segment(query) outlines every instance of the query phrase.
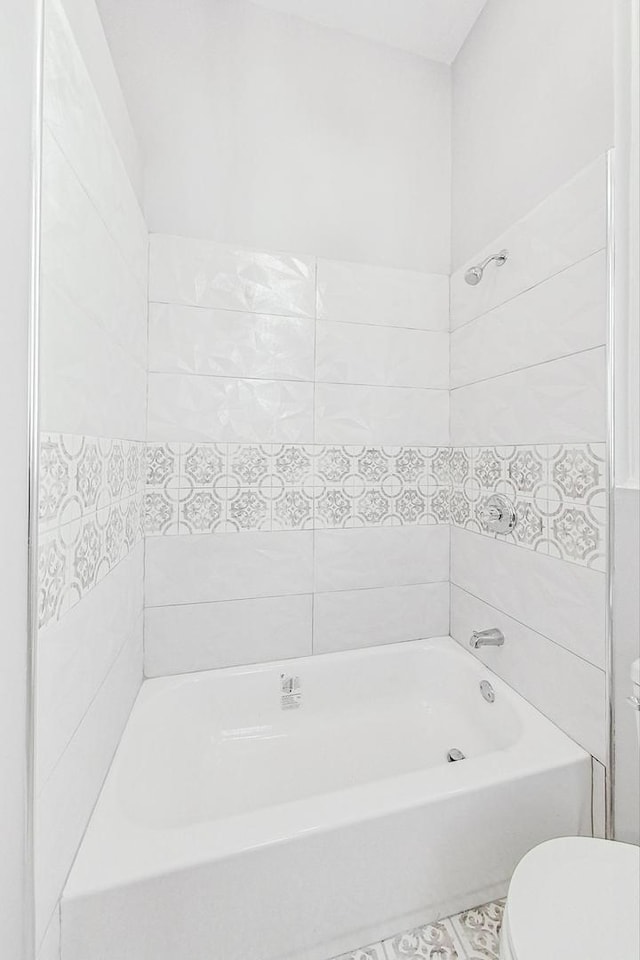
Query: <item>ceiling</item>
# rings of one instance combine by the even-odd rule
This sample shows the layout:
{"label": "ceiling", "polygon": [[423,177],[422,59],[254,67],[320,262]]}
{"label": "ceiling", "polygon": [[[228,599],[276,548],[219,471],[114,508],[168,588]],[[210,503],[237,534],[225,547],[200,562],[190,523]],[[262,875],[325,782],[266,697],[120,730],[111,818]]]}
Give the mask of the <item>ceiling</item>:
{"label": "ceiling", "polygon": [[297,16],[312,22],[351,33],[435,60],[449,64],[453,61],[487,0],[252,0],[262,6]]}

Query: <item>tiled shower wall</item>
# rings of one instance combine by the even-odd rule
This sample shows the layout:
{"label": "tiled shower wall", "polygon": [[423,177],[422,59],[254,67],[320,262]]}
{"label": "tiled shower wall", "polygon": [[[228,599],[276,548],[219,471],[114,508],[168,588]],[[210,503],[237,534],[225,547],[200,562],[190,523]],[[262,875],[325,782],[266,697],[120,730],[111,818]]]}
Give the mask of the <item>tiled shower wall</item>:
{"label": "tiled shower wall", "polygon": [[[142,678],[143,545],[141,515],[145,459],[147,270],[147,231],[125,165],[87,67],[87,50],[82,48],[59,0],[47,0],[45,14],[44,104],[40,331],[41,441],[39,514],[40,618],[37,655],[36,852],[37,942],[45,956],[56,954],[58,900]],[[86,7],[82,36],[107,50],[95,11],[93,22]],[[129,122],[116,87],[109,88],[112,111],[120,103],[119,121],[124,129]]]}
{"label": "tiled shower wall", "polygon": [[150,274],[149,369],[145,652],[147,672],[152,675],[330,651],[447,632],[449,549],[447,485],[432,468],[448,443],[448,277],[243,250],[190,239],[155,235],[151,237]]}
{"label": "tiled shower wall", "polygon": [[[605,681],[606,379],[606,162],[602,157],[473,258],[473,263],[506,246],[510,256],[504,267],[490,267],[478,288],[464,284],[464,267],[453,275],[451,286],[451,430],[454,443],[451,548],[451,632],[465,646],[472,629],[500,626],[506,637],[504,648],[480,650],[475,654],[602,762],[606,753]],[[518,524],[510,537],[489,537],[482,532],[482,507],[488,492],[504,491],[516,504]]]}

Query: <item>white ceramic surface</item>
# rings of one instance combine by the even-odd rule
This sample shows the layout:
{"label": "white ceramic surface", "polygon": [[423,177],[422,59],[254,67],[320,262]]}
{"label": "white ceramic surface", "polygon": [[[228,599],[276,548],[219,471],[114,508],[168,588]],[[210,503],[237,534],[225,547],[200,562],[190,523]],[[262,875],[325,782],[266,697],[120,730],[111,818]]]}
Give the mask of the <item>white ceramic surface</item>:
{"label": "white ceramic surface", "polygon": [[[590,765],[587,755],[448,638],[147,682],[141,693],[67,885],[64,901],[65,960],[79,960],[99,943],[99,960],[127,960],[150,951],[160,960],[214,953],[232,960],[246,956],[247,942],[260,943],[260,955],[270,960],[287,955],[319,960],[404,927],[436,905],[447,913],[503,893],[508,876],[522,854],[544,838],[588,830],[590,818]],[[282,710],[290,674],[299,682],[299,706]],[[479,680],[490,676],[496,692],[495,704],[487,704],[478,691]],[[455,744],[468,755],[464,762],[447,765],[445,753]],[[466,852],[463,858],[451,855],[452,844]]]}
{"label": "white ceramic surface", "polygon": [[[603,956],[630,959],[640,954],[640,850],[635,845],[590,838],[564,837],[536,846],[517,866],[510,884],[503,938],[510,951],[502,956],[510,956],[515,960],[536,960],[552,944],[553,951],[564,960],[581,960]],[[539,911],[545,918],[544,931],[535,918]]]}

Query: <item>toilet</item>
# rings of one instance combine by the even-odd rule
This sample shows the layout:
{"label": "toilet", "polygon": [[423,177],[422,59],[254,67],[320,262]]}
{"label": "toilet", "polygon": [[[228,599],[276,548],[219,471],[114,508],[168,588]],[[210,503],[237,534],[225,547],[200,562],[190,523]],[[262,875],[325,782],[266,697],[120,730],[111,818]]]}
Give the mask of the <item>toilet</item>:
{"label": "toilet", "polygon": [[[510,884],[500,938],[500,960],[624,960],[637,960],[640,956],[640,848],[631,844],[585,837],[564,837],[542,843],[526,854],[515,869]],[[632,668],[635,698],[640,695],[640,660]]]}

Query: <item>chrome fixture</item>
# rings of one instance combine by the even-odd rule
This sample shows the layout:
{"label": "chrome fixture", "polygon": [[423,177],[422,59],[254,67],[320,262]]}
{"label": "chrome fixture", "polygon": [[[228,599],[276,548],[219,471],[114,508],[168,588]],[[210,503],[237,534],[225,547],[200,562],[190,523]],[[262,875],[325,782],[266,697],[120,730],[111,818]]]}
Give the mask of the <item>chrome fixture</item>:
{"label": "chrome fixture", "polygon": [[465,280],[467,284],[474,286],[478,284],[483,278],[484,271],[490,262],[495,261],[497,266],[502,266],[508,258],[508,250],[504,249],[498,253],[487,257],[481,264],[471,267],[465,274]]}
{"label": "chrome fixture", "polygon": [[488,703],[493,703],[495,700],[495,693],[494,689],[489,681],[483,680],[480,684],[480,690],[483,697]]}
{"label": "chrome fixture", "polygon": [[630,695],[627,699],[627,703],[634,709],[637,711],[640,711],[640,697],[634,695]]}
{"label": "chrome fixture", "polygon": [[483,526],[489,532],[497,534],[506,534],[512,532],[516,525],[517,519],[515,508],[509,499],[502,494],[493,494],[486,502],[485,508],[480,512],[480,518]]}
{"label": "chrome fixture", "polygon": [[447,756],[448,762],[456,762],[465,759],[465,755],[457,748],[453,748],[448,751]]}
{"label": "chrome fixture", "polygon": [[491,628],[481,631],[474,631],[471,636],[469,644],[472,649],[477,649],[484,646],[502,646],[505,641],[504,633],[497,628]]}

